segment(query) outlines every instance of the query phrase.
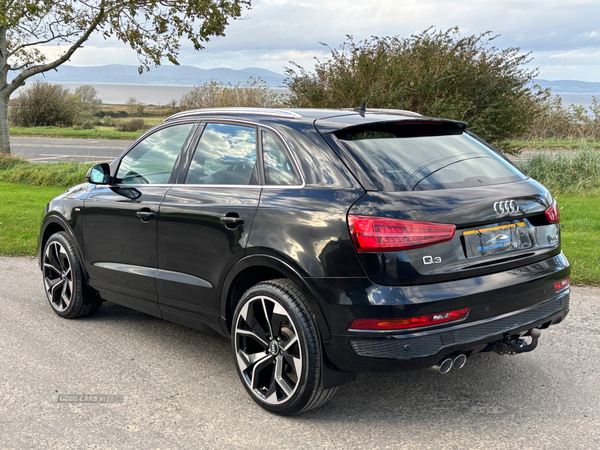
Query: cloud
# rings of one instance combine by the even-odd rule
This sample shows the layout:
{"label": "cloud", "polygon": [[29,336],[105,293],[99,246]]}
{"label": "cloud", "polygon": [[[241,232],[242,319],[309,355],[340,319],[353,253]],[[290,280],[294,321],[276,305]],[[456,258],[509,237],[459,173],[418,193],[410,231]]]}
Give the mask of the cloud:
{"label": "cloud", "polygon": [[[595,75],[589,70],[596,62],[574,57],[572,52],[583,52],[593,56],[600,47],[600,32],[597,20],[600,15],[600,4],[595,0],[574,0],[567,2],[555,0],[502,0],[491,2],[487,0],[375,0],[367,1],[344,0],[255,0],[243,20],[232,21],[226,31],[226,37],[213,38],[202,52],[194,52],[191,45],[183,43],[179,62],[204,68],[227,67],[238,69],[250,66],[256,66],[280,72],[293,60],[308,68],[314,67],[313,56],[326,57],[328,52],[319,42],[336,47],[344,41],[347,34],[358,40],[374,36],[407,35],[418,33],[431,26],[444,30],[458,25],[463,35],[476,34],[490,30],[500,36],[494,43],[499,47],[521,47],[524,52],[532,51],[534,58],[532,67],[539,66],[543,78],[550,78],[550,74],[560,74],[574,78],[600,82],[600,71]],[[95,36],[84,49],[79,50],[72,59],[71,65],[96,65],[109,63],[137,64],[136,54],[125,44]],[[564,72],[559,71],[561,66],[568,67]],[[557,64],[546,64],[550,60]]]}

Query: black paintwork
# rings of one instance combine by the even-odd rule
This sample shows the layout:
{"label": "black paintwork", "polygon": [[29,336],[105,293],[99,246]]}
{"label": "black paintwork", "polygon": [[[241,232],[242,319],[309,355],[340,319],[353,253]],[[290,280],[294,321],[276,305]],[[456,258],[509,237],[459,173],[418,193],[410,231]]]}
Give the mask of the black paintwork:
{"label": "black paintwork", "polygon": [[[173,117],[147,133],[178,123],[197,123],[176,163],[168,185],[123,185],[90,183],[74,187],[51,201],[46,208],[40,235],[40,254],[49,235],[62,229],[72,236],[84,265],[87,284],[102,298],[202,330],[206,325],[227,336],[232,313],[241,293],[258,281],[284,277],[293,281],[305,295],[316,320],[330,366],[350,372],[428,367],[455,351],[480,351],[503,336],[489,336],[465,347],[446,346],[440,353],[413,360],[387,360],[358,356],[350,346],[351,340],[385,339],[398,340],[414,336],[415,332],[372,334],[347,331],[355,318],[383,318],[404,317],[471,307],[466,323],[489,319],[557,298],[552,283],[569,275],[569,263],[560,250],[560,244],[545,238],[560,234],[558,226],[548,224],[543,211],[553,202],[547,190],[533,179],[489,187],[409,192],[379,192],[332,134],[342,128],[383,121],[429,121],[412,115],[377,114],[330,110],[289,110],[303,117],[276,117],[259,113],[187,114]],[[205,121],[244,124],[277,132],[294,156],[303,179],[302,185],[225,187],[182,184]],[[347,214],[363,215],[454,224],[458,229],[452,241],[406,252],[356,253],[347,224]],[[503,255],[467,258],[461,232],[484,226],[502,225],[523,220],[535,246]],[[522,209],[518,215],[498,219],[492,208],[494,202],[514,198]],[[559,323],[569,310],[565,307],[538,324]],[[441,256],[443,265],[423,265],[423,256]],[[126,150],[110,167],[110,174],[114,177]],[[433,327],[443,333],[449,326]]]}

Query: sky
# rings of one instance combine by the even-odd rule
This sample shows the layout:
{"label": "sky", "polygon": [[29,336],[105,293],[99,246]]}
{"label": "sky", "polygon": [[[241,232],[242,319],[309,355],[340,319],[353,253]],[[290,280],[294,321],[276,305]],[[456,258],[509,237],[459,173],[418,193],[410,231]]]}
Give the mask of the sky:
{"label": "sky", "polygon": [[[539,68],[539,78],[551,80],[565,79],[600,82],[600,0],[523,0],[515,1],[495,0],[300,0],[253,0],[251,9],[244,11],[242,20],[233,20],[225,31],[226,37],[213,38],[201,52],[194,51],[191,44],[183,43],[179,58],[180,63],[206,69],[220,67],[239,69],[250,67],[264,68],[280,73],[294,61],[308,70],[314,68],[316,57],[324,61],[331,53],[321,42],[336,48],[350,35],[359,40],[375,36],[409,35],[418,33],[432,26],[442,30],[457,26],[464,36],[490,31],[501,36],[495,42],[499,48],[520,47],[523,53],[533,52],[532,68]],[[84,47],[76,52],[68,64],[79,66],[89,66],[109,64],[139,64],[136,55],[128,46],[114,39],[104,40],[96,34]],[[44,53],[52,55],[56,47],[44,47]]]}

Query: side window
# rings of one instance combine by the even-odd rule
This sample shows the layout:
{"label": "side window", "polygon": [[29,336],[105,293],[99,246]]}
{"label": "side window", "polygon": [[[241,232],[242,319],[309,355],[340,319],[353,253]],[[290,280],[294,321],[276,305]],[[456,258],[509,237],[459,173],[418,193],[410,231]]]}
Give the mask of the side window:
{"label": "side window", "polygon": [[185,184],[246,185],[258,184],[256,164],[256,130],[252,127],[228,124],[212,124],[208,123],[204,130],[195,152],[185,180]]}
{"label": "side window", "polygon": [[274,137],[271,133],[264,131],[262,133],[263,154],[264,164],[265,180],[267,185],[299,185],[302,183],[300,177],[298,176],[290,159],[279,140]]}
{"label": "side window", "polygon": [[190,132],[195,124],[183,124],[162,129],[152,134],[139,143],[121,160],[117,176],[117,182],[123,184],[167,184],[176,160],[183,147]]}

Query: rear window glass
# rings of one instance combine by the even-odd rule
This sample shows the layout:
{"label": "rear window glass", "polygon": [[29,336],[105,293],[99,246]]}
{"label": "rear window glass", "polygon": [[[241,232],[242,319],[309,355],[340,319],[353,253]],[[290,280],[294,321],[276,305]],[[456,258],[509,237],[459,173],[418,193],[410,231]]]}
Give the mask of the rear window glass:
{"label": "rear window glass", "polygon": [[336,135],[342,144],[346,146],[356,161],[372,180],[379,190],[385,191],[430,190],[482,186],[506,183],[526,179],[523,174],[494,151],[467,134],[460,129],[452,126],[424,124],[387,124],[365,128],[339,131]]}

